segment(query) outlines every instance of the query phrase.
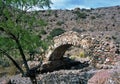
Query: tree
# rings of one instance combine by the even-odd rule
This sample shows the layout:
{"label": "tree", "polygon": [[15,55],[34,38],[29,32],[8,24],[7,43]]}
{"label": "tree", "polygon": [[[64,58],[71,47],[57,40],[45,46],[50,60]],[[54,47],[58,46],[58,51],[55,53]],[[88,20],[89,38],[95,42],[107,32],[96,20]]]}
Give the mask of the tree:
{"label": "tree", "polygon": [[[44,41],[42,40],[40,40],[39,36],[33,32],[35,30],[33,29],[35,25],[41,26],[45,26],[41,23],[39,22],[42,22],[38,20],[36,16],[37,13],[35,12],[31,13],[31,12],[28,13],[27,11],[32,8],[35,7],[43,8],[46,7],[50,8],[51,1],[49,0],[0,0],[0,56],[5,56],[10,59],[13,63],[18,69],[22,74],[22,76],[26,77],[30,77],[32,81],[33,84],[36,84],[36,78],[35,78],[37,70],[41,65],[41,63],[37,66],[31,69],[29,67],[27,63],[27,60],[26,55],[30,54],[30,52],[35,50],[37,48],[41,46],[44,48],[44,44],[43,46]],[[21,56],[22,59],[26,70],[23,70],[15,60],[13,57],[16,55]]]}

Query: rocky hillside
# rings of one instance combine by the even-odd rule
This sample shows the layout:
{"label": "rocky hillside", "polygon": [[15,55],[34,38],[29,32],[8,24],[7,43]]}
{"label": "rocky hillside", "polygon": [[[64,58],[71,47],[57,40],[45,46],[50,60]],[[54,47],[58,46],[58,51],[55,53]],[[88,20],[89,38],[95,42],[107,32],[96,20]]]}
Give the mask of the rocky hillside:
{"label": "rocky hillside", "polygon": [[[38,84],[119,84],[120,82],[120,27],[120,6],[116,6],[112,7],[108,7],[93,9],[84,9],[76,8],[73,10],[51,10],[47,11],[43,10],[38,12],[39,13],[37,17],[38,19],[42,19],[46,21],[47,24],[44,29],[44,36],[51,34],[51,31],[55,29],[61,29],[65,31],[74,31],[80,35],[78,36],[82,38],[81,42],[81,46],[87,45],[90,41],[90,45],[94,46],[89,48],[90,49],[84,49],[82,50],[86,52],[87,52],[87,57],[86,56],[84,52],[79,52],[83,49],[80,46],[79,47],[73,46],[72,47],[67,50],[69,51],[63,53],[63,49],[61,48],[67,47],[65,46],[69,47],[69,45],[64,45],[57,50],[57,48],[55,48],[55,53],[53,53],[53,58],[57,56],[62,53],[63,58],[55,60],[44,60],[43,63],[44,66],[42,68],[43,70],[45,67],[47,73],[39,74],[36,76]],[[29,78],[24,78],[23,76],[22,78],[20,74],[14,76],[9,79],[1,78],[0,82],[2,82],[2,84],[6,84],[3,82],[11,82],[11,84],[32,84]],[[76,43],[75,39],[71,39],[76,37],[77,36],[72,36],[72,33],[68,34],[64,33],[62,37],[62,35],[60,35],[54,38],[58,39],[57,41],[56,39],[56,44],[63,43],[59,45],[61,45],[65,43],[66,42],[73,41],[72,45],[73,44]],[[36,25],[35,30],[39,31],[41,27]],[[34,60],[35,63],[31,62],[30,67],[33,63],[33,67],[38,61],[39,60]],[[92,51],[92,54],[87,51]],[[66,38],[69,41],[65,41]],[[58,53],[56,56],[56,52]],[[48,72],[51,71],[53,72]],[[41,66],[40,69],[41,70]]]}
{"label": "rocky hillside", "polygon": [[93,9],[84,9],[76,8],[73,10],[56,10],[44,11],[46,10],[39,11],[39,15],[38,17],[43,19],[48,22],[48,25],[46,27],[46,31],[50,31],[55,28],[61,28],[67,31],[69,30],[78,31],[79,31],[79,32],[88,30],[92,31],[96,30],[101,31],[108,31],[115,30],[120,31],[120,6],[115,6],[113,7],[108,7]]}

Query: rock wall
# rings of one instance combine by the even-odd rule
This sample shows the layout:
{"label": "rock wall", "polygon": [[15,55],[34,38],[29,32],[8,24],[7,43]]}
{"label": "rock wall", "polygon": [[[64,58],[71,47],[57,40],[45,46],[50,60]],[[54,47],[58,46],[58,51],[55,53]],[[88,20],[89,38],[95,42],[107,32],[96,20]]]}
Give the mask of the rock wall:
{"label": "rock wall", "polygon": [[94,35],[94,36],[90,34],[82,34],[80,35],[79,33],[71,31],[67,32],[65,32],[65,33],[54,38],[54,43],[49,51],[46,55],[47,60],[52,61],[61,60],[65,52],[72,46],[76,46],[80,48],[86,50],[84,51],[88,53],[86,54],[90,54],[88,55],[93,57],[90,58],[92,58],[92,62],[96,64],[96,63],[103,64],[114,64],[114,63],[117,59],[117,58],[119,55],[120,54],[119,45],[117,44],[116,43],[112,37],[113,36],[104,36],[103,34],[100,36]]}

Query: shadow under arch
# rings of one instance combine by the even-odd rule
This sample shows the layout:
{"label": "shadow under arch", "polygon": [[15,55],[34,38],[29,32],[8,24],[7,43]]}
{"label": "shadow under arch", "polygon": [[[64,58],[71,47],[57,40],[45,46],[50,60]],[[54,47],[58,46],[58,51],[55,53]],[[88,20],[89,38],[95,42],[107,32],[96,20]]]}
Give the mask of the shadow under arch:
{"label": "shadow under arch", "polygon": [[63,56],[68,49],[72,46],[74,45],[71,44],[63,44],[65,45],[61,45],[56,48],[55,49],[51,54],[48,60],[51,61],[59,60],[63,58]]}
{"label": "shadow under arch", "polygon": [[[67,51],[68,51],[70,47],[75,46],[73,47],[78,47],[83,48],[86,43],[89,41],[85,40],[81,40],[83,39],[75,32],[67,32],[55,38],[54,39],[54,45],[50,46],[50,48],[46,53],[45,55],[46,59],[45,57],[45,62],[43,62],[41,67],[40,69],[41,73],[55,71],[53,70],[68,69],[72,69],[70,68],[74,66],[77,67],[78,65],[79,69],[85,67],[89,66],[88,62],[83,63],[82,61],[82,63],[78,60],[79,61],[75,60],[74,60],[68,57],[64,57],[64,56],[66,52]],[[85,44],[81,44],[84,42]]]}
{"label": "shadow under arch", "polygon": [[[85,67],[88,67],[89,66],[88,62],[85,62],[81,63],[80,61],[76,61],[68,57],[64,57],[65,52],[71,47],[75,45],[69,44],[63,44],[65,45],[61,45],[55,48],[52,53],[51,53],[49,58],[48,58],[46,63],[42,65],[40,72],[43,73],[51,72],[54,71],[62,69],[67,69],[67,70],[72,68],[70,67],[74,67],[74,69],[81,69]],[[75,47],[77,47],[76,45]]]}

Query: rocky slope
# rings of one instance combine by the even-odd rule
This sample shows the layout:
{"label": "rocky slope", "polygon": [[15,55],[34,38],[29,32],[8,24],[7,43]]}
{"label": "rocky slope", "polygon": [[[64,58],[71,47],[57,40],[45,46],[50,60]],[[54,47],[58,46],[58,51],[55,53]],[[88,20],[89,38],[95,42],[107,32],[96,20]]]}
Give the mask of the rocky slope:
{"label": "rocky slope", "polygon": [[[75,31],[79,33],[80,35],[84,35],[92,38],[93,37],[98,40],[95,43],[96,46],[95,47],[92,54],[95,56],[98,55],[97,58],[93,59],[94,60],[93,65],[95,62],[96,66],[96,67],[90,64],[88,67],[85,67],[81,69],[81,65],[68,68],[70,69],[68,70],[64,68],[62,68],[62,70],[50,72],[42,74],[40,74],[37,76],[38,82],[38,84],[119,84],[120,82],[120,57],[120,11],[120,6],[115,6],[113,7],[109,7],[93,9],[81,9],[77,8],[73,10],[58,10],[44,11],[44,10],[37,12],[40,14],[37,16],[36,17],[44,19],[47,23],[47,26],[45,26],[45,31],[47,32],[47,36],[53,29],[59,28],[63,29],[66,31]],[[31,84],[30,79],[21,77],[21,75],[16,75],[18,76],[13,76],[10,80],[12,84]],[[76,53],[76,49],[79,49],[77,48],[70,48],[72,49],[68,50],[69,55],[72,55]],[[6,82],[5,78],[4,78],[0,80],[1,84],[3,82]],[[39,31],[40,27],[39,27],[34,28]],[[116,53],[116,49],[117,47],[118,51]],[[53,65],[48,65],[51,66]],[[98,45],[97,43],[98,41]]]}
{"label": "rocky slope", "polygon": [[[90,39],[91,37],[91,36],[95,38],[96,39],[93,44],[94,45],[96,45],[94,49],[90,51],[93,51],[92,55],[93,55],[92,59],[88,59],[94,61],[92,62],[86,66],[84,66],[85,64],[80,63],[76,65],[72,66],[71,64],[69,68],[65,68],[65,67],[60,68],[61,66],[59,68],[56,72],[56,70],[51,71],[53,72],[49,72],[42,74],[38,74],[38,76],[36,77],[38,81],[38,84],[119,84],[120,82],[120,77],[119,79],[120,73],[120,53],[115,51],[117,50],[116,49],[120,50],[118,44],[116,44],[116,41],[110,36],[114,34],[113,32],[104,32],[104,34],[100,32],[99,34],[97,31],[97,35],[93,34],[96,32],[89,33],[91,32],[82,34],[82,36],[87,35]],[[20,76],[22,75],[16,75],[18,76],[14,76],[10,79],[11,83],[20,84],[31,84],[30,79],[28,78],[24,78]],[[51,69],[56,66],[54,66],[55,64],[58,68],[58,66],[64,62],[59,62],[64,60],[56,60],[52,62],[48,61],[49,63],[50,64],[46,65],[51,67]],[[65,63],[66,65],[62,64],[65,66],[68,66],[67,63],[69,64],[70,61],[68,59],[66,64],[66,61]],[[71,52],[70,55],[76,52],[74,51]],[[83,58],[77,58],[77,62],[78,60]],[[87,60],[81,60],[85,62]],[[61,35],[57,37],[59,37],[63,36]],[[70,50],[73,50],[72,47]],[[93,65],[97,64],[96,65],[96,66]],[[80,67],[83,66],[82,68]],[[59,42],[61,42],[60,40]],[[67,51],[69,52],[69,50]],[[65,34],[66,36],[66,33]]]}
{"label": "rocky slope", "polygon": [[55,28],[62,28],[66,30],[74,30],[78,31],[77,30],[81,31],[86,30],[95,31],[93,30],[102,31],[115,30],[120,31],[120,27],[119,29],[120,23],[120,6],[115,6],[113,7],[106,7],[94,9],[84,9],[76,8],[73,10],[54,10],[46,11],[42,10],[44,11],[39,11],[39,16],[36,16],[43,19],[45,19],[48,23],[48,25],[46,27],[46,31],[50,31]]}

